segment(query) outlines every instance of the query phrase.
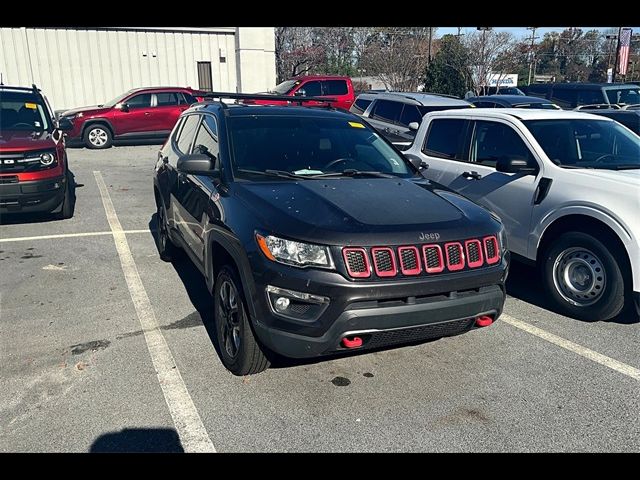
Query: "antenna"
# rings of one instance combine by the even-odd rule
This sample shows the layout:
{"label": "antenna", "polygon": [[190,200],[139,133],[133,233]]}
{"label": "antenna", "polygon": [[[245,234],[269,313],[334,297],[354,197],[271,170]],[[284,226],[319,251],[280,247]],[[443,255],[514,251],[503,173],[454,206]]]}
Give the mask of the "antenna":
{"label": "antenna", "polygon": [[3,80],[3,74],[4,73],[0,72],[0,86],[3,86],[4,85]]}

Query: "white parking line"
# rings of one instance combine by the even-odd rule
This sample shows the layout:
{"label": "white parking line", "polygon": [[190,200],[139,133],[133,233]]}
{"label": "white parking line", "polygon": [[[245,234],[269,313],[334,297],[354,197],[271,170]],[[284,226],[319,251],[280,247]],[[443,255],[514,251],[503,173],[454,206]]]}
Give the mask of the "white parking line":
{"label": "white parking line", "polygon": [[556,345],[597,363],[630,377],[636,380],[640,381],[640,369],[631,366],[594,351],[565,339],[510,316],[506,314],[501,314],[500,320]]}
{"label": "white parking line", "polygon": [[[0,242],[16,242],[25,241],[44,240],[65,238],[94,236],[113,235],[113,231],[104,231],[102,232],[89,232],[79,233],[59,234],[38,236],[5,238],[0,238]],[[140,230],[123,230],[122,233],[129,234],[150,233],[153,231],[145,228]]]}
{"label": "white parking line", "polygon": [[182,445],[185,452],[216,452],[215,448],[207,433],[204,425],[190,395],[166,341],[158,326],[156,318],[146,291],[141,280],[124,232],[118,218],[105,183],[99,171],[93,171],[94,175],[99,188],[107,218],[112,231],[117,251],[125,278],[147,345],[163,393]]}

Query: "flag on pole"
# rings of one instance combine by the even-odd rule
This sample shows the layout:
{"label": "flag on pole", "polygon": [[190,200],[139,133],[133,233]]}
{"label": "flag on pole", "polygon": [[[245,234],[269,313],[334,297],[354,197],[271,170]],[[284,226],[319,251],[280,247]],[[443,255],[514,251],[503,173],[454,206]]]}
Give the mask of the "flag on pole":
{"label": "flag on pole", "polygon": [[628,64],[629,63],[630,45],[632,30],[631,28],[623,28],[620,35],[619,54],[619,58],[618,71],[620,75],[626,75]]}

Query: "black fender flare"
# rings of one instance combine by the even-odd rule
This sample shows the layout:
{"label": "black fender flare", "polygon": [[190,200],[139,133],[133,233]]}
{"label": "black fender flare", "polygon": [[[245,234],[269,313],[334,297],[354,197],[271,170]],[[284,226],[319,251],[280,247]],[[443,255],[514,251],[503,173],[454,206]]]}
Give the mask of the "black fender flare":
{"label": "black fender flare", "polygon": [[101,117],[91,117],[93,118],[86,119],[82,126],[82,131],[81,135],[84,139],[84,135],[87,128],[93,124],[98,123],[105,124],[110,130],[113,139],[115,136],[115,130],[113,126],[109,120],[105,118]]}

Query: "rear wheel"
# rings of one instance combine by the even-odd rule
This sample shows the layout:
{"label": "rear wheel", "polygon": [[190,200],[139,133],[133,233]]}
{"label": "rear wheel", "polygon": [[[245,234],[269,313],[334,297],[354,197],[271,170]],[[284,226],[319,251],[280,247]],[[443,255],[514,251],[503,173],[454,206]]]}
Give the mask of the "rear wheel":
{"label": "rear wheel", "polygon": [[578,232],[569,232],[558,237],[545,251],[543,256],[542,273],[545,288],[550,296],[561,310],[568,315],[584,320],[607,320],[619,314],[624,306],[624,295],[625,287],[623,274],[620,268],[621,260],[616,258],[603,243],[589,234]]}
{"label": "rear wheel", "polygon": [[112,144],[112,135],[109,129],[105,126],[101,124],[94,124],[86,128],[84,136],[84,142],[87,148],[94,149],[102,149],[109,148]]}
{"label": "rear wheel", "polygon": [[157,246],[160,258],[164,261],[169,262],[176,258],[179,251],[178,247],[173,243],[169,235],[169,230],[165,208],[162,202],[158,202],[156,219],[157,225]]}
{"label": "rear wheel", "polygon": [[214,309],[217,343],[223,364],[235,375],[239,376],[260,373],[269,367],[270,363],[253,333],[239,279],[235,269],[229,266],[224,266],[217,277],[214,289]]}

